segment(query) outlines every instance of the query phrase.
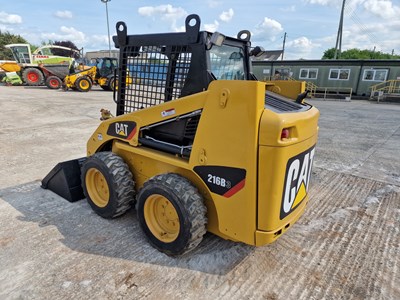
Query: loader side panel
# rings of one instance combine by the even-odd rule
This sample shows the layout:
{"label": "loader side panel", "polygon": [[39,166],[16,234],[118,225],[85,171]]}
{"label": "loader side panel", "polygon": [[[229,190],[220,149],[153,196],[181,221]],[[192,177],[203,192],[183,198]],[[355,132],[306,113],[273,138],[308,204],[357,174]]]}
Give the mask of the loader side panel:
{"label": "loader side panel", "polygon": [[[314,108],[304,112],[278,114],[266,108],[260,123],[259,158],[258,167],[259,180],[258,189],[258,233],[257,244],[263,244],[273,242],[277,237],[294,224],[303,212],[308,200],[308,193],[311,177],[311,171],[314,158],[318,132],[318,120],[319,112]],[[282,130],[288,128],[291,136],[281,139]]]}
{"label": "loader side panel", "polygon": [[211,220],[208,230],[220,236],[254,245],[255,241],[257,198],[257,172],[259,121],[264,109],[265,87],[264,83],[253,81],[231,81],[219,80],[211,83],[196,134],[189,163],[192,169],[207,187],[212,198],[205,201],[212,202],[216,209],[217,221]]}
{"label": "loader side panel", "polygon": [[[257,226],[257,178],[259,121],[264,110],[265,88],[264,83],[253,81],[221,81],[212,82],[207,91],[175,100],[108,120],[101,124],[88,143],[88,155],[94,154],[105,143],[113,140],[113,151],[120,155],[129,166],[135,180],[137,190],[141,187],[145,181],[155,175],[170,172],[181,174],[187,178],[197,187],[204,198],[208,211],[208,219],[207,230],[224,238],[243,242],[254,245]],[[148,144],[147,134],[152,134],[150,127],[158,122],[173,117],[165,113],[173,111],[176,117],[200,109],[201,113],[191,150],[188,157],[167,153],[161,148],[157,149],[156,144],[161,141],[154,140],[155,145]],[[106,134],[112,123],[121,123],[129,120],[136,121],[137,132],[132,139],[116,138]],[[165,139],[164,132],[159,132],[153,138]],[[180,142],[175,138],[168,137],[168,144]]]}

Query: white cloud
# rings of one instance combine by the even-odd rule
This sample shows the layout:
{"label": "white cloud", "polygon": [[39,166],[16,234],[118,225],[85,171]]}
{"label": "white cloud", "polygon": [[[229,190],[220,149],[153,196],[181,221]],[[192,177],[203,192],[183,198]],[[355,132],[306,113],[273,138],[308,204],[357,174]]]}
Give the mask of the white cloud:
{"label": "white cloud", "polygon": [[263,21],[256,26],[254,33],[255,39],[263,41],[268,40],[273,41],[275,40],[277,35],[281,33],[283,29],[282,25],[277,21],[276,20],[265,17]]}
{"label": "white cloud", "polygon": [[400,20],[393,20],[391,23],[373,22],[363,27],[361,27],[356,24],[347,27],[347,28],[343,35],[343,47],[341,48],[348,49],[354,48],[363,49],[372,49],[376,46],[377,51],[381,51],[386,53],[390,53],[394,49],[400,49]]}
{"label": "white cloud", "polygon": [[180,26],[176,26],[172,29],[176,32],[185,32],[186,30],[186,26],[184,25]]}
{"label": "white cloud", "polygon": [[[47,33],[43,33],[38,37],[34,37],[32,36],[30,40],[47,41],[47,40],[58,41],[63,41],[67,40],[72,42],[79,48],[83,47],[87,51],[102,49],[108,49],[108,35],[88,35],[72,27],[62,26],[58,32]],[[113,42],[111,39],[111,47],[114,48]]]}
{"label": "white cloud", "polygon": [[309,49],[320,45],[316,44],[314,44],[311,40],[306,37],[303,36],[292,41],[290,41],[286,44],[288,47],[305,49]]}
{"label": "white cloud", "polygon": [[[335,45],[336,39],[337,38],[336,33],[334,35],[330,35],[317,38],[316,40],[320,43],[327,46],[327,48],[333,47]],[[330,46],[331,45],[333,46]]]}
{"label": "white cloud", "polygon": [[[108,49],[108,39],[107,35],[90,35],[92,36],[88,36],[82,44],[77,45],[79,49],[79,47],[84,47],[84,49]],[[114,48],[114,44],[112,40],[111,41],[111,48]]]}
{"label": "white cloud", "polygon": [[161,16],[162,19],[169,20],[175,20],[179,18],[183,17],[187,15],[187,13],[183,8],[179,7],[173,7],[172,5],[168,4],[166,5],[154,6],[139,7],[138,12],[140,15],[148,17]]}
{"label": "white cloud", "polygon": [[220,14],[219,19],[224,22],[229,22],[232,18],[234,14],[234,12],[232,8],[231,7],[228,11],[224,11]]}
{"label": "white cloud", "polygon": [[[372,50],[375,46],[377,51],[381,51],[385,53],[391,53],[394,48],[395,53],[399,54],[400,44],[400,20],[396,20],[392,19],[391,21],[386,23],[379,20],[372,21],[370,17],[369,22],[360,26],[360,23],[349,24],[344,27],[342,42],[342,51],[354,48],[361,49],[361,50],[366,49]],[[336,34],[331,34],[331,35],[323,37],[317,39],[313,39],[312,48],[320,44],[321,53],[326,50],[335,46],[336,40]]]}
{"label": "white cloud", "polygon": [[305,0],[306,3],[322,5],[322,6],[326,6],[330,5],[334,6],[341,5],[342,1],[343,0]]}
{"label": "white cloud", "polygon": [[316,49],[321,47],[323,45],[316,43],[312,42],[311,40],[306,37],[302,36],[294,40],[288,41],[285,46],[285,53],[284,57],[285,59],[312,58],[319,58],[321,57],[316,57],[314,53]]}
{"label": "white cloud", "polygon": [[219,22],[215,20],[214,23],[210,24],[204,24],[203,26],[205,31],[213,32],[217,31],[219,26]]}
{"label": "white cloud", "polygon": [[14,14],[9,14],[3,11],[0,11],[0,23],[5,24],[18,24],[22,23],[22,17],[18,15]]}
{"label": "white cloud", "polygon": [[96,44],[108,44],[108,39],[107,35],[93,35],[91,36],[90,36],[88,40],[93,44],[93,43]]}
{"label": "white cloud", "polygon": [[145,17],[151,17],[154,19],[158,17],[162,20],[167,22],[170,24],[170,28],[174,31],[182,31],[182,27],[177,25],[177,20],[188,15],[188,14],[183,8],[179,7],[174,7],[168,3],[167,5],[153,6],[149,6],[141,7],[137,10],[139,14]]}
{"label": "white cloud", "polygon": [[282,26],[278,21],[265,17],[262,23],[259,24],[258,28],[265,30],[270,30],[273,32],[278,33],[284,30]]}
{"label": "white cloud", "polygon": [[85,43],[86,37],[84,33],[75,29],[76,28],[63,26],[59,29],[61,33],[42,33],[41,36],[42,39],[47,39],[55,41],[58,40],[67,40],[71,41],[75,44],[77,45],[79,44],[80,45]]}
{"label": "white cloud", "polygon": [[365,9],[373,14],[383,18],[399,17],[400,13],[400,8],[399,6],[395,6],[392,1],[384,0],[366,0],[363,5]]}
{"label": "white cloud", "polygon": [[53,14],[57,17],[63,19],[71,19],[73,16],[71,11],[65,10],[63,11],[57,11]]}
{"label": "white cloud", "polygon": [[219,6],[223,4],[222,3],[221,1],[212,0],[208,0],[207,3],[209,8],[214,8]]}

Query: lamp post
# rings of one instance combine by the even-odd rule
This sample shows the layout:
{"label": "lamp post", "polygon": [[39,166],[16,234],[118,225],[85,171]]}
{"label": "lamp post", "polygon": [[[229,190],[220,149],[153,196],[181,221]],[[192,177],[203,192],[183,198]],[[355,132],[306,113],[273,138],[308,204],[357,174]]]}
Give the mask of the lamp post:
{"label": "lamp post", "polygon": [[110,34],[109,25],[108,8],[108,2],[112,1],[110,0],[101,0],[101,2],[105,3],[106,7],[106,11],[107,23],[108,36],[109,50],[109,57],[111,57],[111,49]]}

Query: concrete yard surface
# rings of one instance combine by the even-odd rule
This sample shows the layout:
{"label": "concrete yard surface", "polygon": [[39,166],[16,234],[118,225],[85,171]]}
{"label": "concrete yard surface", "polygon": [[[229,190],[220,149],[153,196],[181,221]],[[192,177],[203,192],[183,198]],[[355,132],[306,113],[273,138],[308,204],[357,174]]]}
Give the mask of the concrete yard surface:
{"label": "concrete yard surface", "polygon": [[115,111],[112,93],[95,88],[87,93],[53,90],[42,87],[12,87],[0,86],[0,107],[2,114],[0,129],[0,299],[283,299],[400,299],[400,105],[357,101],[349,102],[310,100],[321,111],[319,141],[317,145],[310,191],[310,201],[305,213],[294,226],[273,244],[257,248],[225,240],[208,233],[198,248],[183,257],[173,258],[159,252],[150,246],[140,230],[135,209],[119,218],[108,221],[96,215],[85,200],[70,203],[50,191],[40,188],[40,181],[58,162],[85,156],[86,142],[99,123],[100,109],[105,108]]}

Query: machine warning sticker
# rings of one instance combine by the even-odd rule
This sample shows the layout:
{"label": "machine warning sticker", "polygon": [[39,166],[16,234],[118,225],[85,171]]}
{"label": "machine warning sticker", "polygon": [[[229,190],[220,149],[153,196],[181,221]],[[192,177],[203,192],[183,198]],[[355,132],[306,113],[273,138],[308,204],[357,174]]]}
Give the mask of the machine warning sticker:
{"label": "machine warning sticker", "polygon": [[307,194],[309,184],[312,165],[315,152],[315,145],[309,149],[293,157],[289,160],[287,164],[285,177],[280,215],[281,220],[291,213],[291,212],[297,208],[299,204],[303,201]]}
{"label": "machine warning sticker", "polygon": [[108,135],[129,140],[130,139],[135,135],[137,130],[136,125],[136,123],[132,121],[124,121],[120,122],[114,122],[109,125],[107,132]]}
{"label": "machine warning sticker", "polygon": [[197,166],[193,169],[201,178],[210,190],[212,192],[222,196],[226,198],[229,198],[241,190],[245,186],[246,170],[244,169],[230,167],[216,166]]}

